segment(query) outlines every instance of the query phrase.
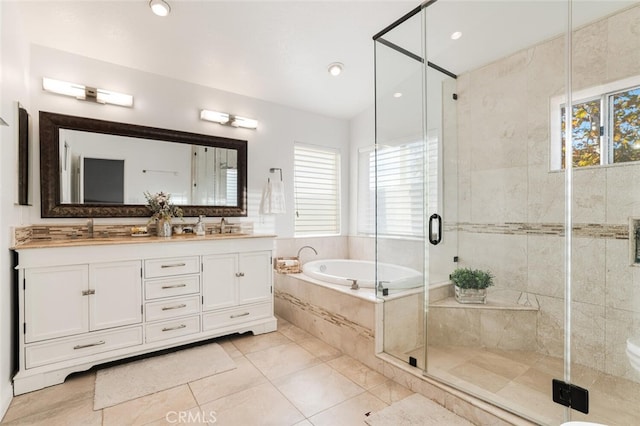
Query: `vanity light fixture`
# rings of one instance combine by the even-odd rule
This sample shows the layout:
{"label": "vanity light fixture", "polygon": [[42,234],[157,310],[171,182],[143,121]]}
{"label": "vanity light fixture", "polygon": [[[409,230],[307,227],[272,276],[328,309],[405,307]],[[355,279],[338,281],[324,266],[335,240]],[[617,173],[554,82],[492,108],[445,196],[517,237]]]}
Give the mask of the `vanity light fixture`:
{"label": "vanity light fixture", "polygon": [[166,1],[162,0],[150,0],[149,5],[152,11],[155,15],[163,17],[168,15],[171,11],[171,7],[170,6]]}
{"label": "vanity light fixture", "polygon": [[339,62],[333,62],[335,63],[331,63],[328,67],[328,71],[332,76],[336,77],[341,74],[344,68],[344,64],[343,64]]}
{"label": "vanity light fixture", "polygon": [[258,125],[258,121],[254,119],[238,116],[233,115],[226,113],[214,111],[206,110],[201,110],[200,115],[201,120],[209,121],[218,123],[224,125],[235,127],[240,127],[250,129],[257,129]]}
{"label": "vanity light fixture", "polygon": [[111,91],[58,80],[43,77],[43,89],[50,92],[73,97],[79,100],[89,101],[104,104],[106,103],[120,106],[133,107],[133,96],[126,94]]}

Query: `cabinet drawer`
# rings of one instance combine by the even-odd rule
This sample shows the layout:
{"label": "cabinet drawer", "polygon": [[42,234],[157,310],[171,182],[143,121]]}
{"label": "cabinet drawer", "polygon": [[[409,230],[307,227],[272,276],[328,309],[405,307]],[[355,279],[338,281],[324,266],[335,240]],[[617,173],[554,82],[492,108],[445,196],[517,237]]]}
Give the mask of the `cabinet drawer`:
{"label": "cabinet drawer", "polygon": [[200,296],[198,295],[188,297],[178,298],[149,303],[145,304],[145,321],[152,321],[166,319],[195,314],[198,314],[200,310]]}
{"label": "cabinet drawer", "polygon": [[150,278],[172,276],[184,274],[194,274],[200,272],[200,262],[198,256],[190,256],[188,257],[181,257],[145,260],[145,278]]}
{"label": "cabinet drawer", "polygon": [[252,305],[235,308],[217,312],[214,312],[203,315],[203,331],[217,329],[232,325],[250,321],[261,318],[272,316],[272,307],[271,303],[263,303],[265,304]]}
{"label": "cabinet drawer", "polygon": [[199,275],[192,275],[189,276],[159,280],[145,282],[145,299],[150,300],[166,297],[179,296],[188,294],[199,293]]}
{"label": "cabinet drawer", "polygon": [[56,341],[44,344],[38,344],[30,345],[25,348],[26,358],[26,368],[31,368],[72,359],[96,354],[113,350],[142,344],[142,327],[137,327],[124,330],[94,333],[84,336]]}
{"label": "cabinet drawer", "polygon": [[151,342],[168,339],[185,335],[197,333],[200,331],[200,316],[193,316],[160,323],[151,324],[146,326],[146,341]]}

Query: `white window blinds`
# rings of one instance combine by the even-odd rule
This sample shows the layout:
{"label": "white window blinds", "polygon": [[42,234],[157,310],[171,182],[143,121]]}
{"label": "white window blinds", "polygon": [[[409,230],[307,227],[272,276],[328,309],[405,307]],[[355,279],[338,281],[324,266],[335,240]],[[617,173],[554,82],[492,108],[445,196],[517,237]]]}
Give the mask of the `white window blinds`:
{"label": "white window blinds", "polygon": [[[423,237],[423,214],[424,204],[423,189],[424,142],[415,142],[399,146],[380,147],[377,151],[377,213],[378,235],[391,236],[402,236]],[[361,151],[359,157],[358,232],[365,234],[373,234],[375,230],[376,151]]]}
{"label": "white window blinds", "polygon": [[294,180],[295,210],[295,236],[336,235],[340,233],[340,198],[339,181],[340,159],[338,152],[330,149],[300,144],[294,144]]}

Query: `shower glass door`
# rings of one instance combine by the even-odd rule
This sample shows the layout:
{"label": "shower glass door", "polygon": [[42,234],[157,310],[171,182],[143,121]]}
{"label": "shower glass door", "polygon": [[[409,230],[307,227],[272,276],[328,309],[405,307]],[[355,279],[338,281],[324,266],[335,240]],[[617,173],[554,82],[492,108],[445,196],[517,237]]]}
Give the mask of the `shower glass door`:
{"label": "shower glass door", "polygon": [[[440,0],[423,7],[427,62],[457,77],[426,78],[427,99],[440,91],[439,108],[426,107],[426,129],[442,122],[442,207],[444,222],[444,244],[428,248],[430,281],[426,329],[426,374],[541,424],[561,424],[567,410],[552,401],[552,380],[564,378],[564,251],[565,233],[564,174],[550,169],[550,103],[552,98],[566,94],[565,37],[568,26],[567,1],[454,1]],[[453,285],[439,286],[437,276],[447,282],[448,273],[457,268],[486,271],[493,275],[493,286],[488,287],[486,304],[464,304],[455,299]]]}
{"label": "shower glass door", "polygon": [[[570,419],[614,425],[639,424],[640,413],[640,309],[640,128],[640,2],[580,2],[574,1],[572,9],[571,128],[570,144],[563,138],[569,156],[562,154],[560,144],[553,145],[556,155],[562,159],[564,168],[569,175],[572,233],[570,240],[569,274],[570,304],[567,332],[567,376],[570,383],[589,392],[588,415],[572,405]],[[560,117],[567,104],[563,99],[552,104],[550,113]],[[560,133],[555,127],[556,141],[560,140]]]}
{"label": "shower glass door", "polygon": [[[376,123],[375,149],[366,155],[360,154],[360,169],[367,167],[375,185],[375,220],[377,285],[377,296],[384,300],[384,323],[383,348],[385,352],[405,362],[424,368],[424,323],[425,299],[424,282],[428,282],[427,251],[424,238],[426,206],[428,202],[426,166],[427,150],[424,107],[425,96],[422,25],[422,15],[419,8],[408,15],[397,25],[382,32],[375,37]],[[387,272],[389,264],[401,266],[415,272],[410,279],[394,279],[389,277]]]}

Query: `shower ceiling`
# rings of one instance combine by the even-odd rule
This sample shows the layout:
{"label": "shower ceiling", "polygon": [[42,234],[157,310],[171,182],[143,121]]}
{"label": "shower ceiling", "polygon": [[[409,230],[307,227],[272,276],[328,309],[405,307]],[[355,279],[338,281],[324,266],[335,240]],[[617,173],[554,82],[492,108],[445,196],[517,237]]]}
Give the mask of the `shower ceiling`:
{"label": "shower ceiling", "polygon": [[[373,35],[419,4],[415,1],[176,1],[172,1],[172,14],[162,19],[150,13],[146,1],[16,1],[4,0],[2,7],[17,7],[25,23],[25,35],[30,42],[125,66],[329,116],[349,119],[373,104]],[[562,32],[563,28],[532,26],[541,19],[531,15],[540,9],[540,0],[483,1],[438,0],[433,10],[438,10],[438,19],[429,20],[429,55],[432,61],[458,74]],[[585,22],[636,2],[611,0],[573,0],[578,23]],[[403,34],[393,34],[393,41],[410,50],[420,52],[420,35],[403,39]],[[332,78],[326,71],[327,64],[338,60],[346,65],[345,72],[338,78]],[[552,0],[546,13],[565,13],[565,1]],[[450,34],[459,30],[464,34],[459,41],[451,41]],[[499,28],[498,34],[511,33],[509,38],[497,37],[491,28]],[[451,43],[457,43],[455,58],[451,52]]]}

